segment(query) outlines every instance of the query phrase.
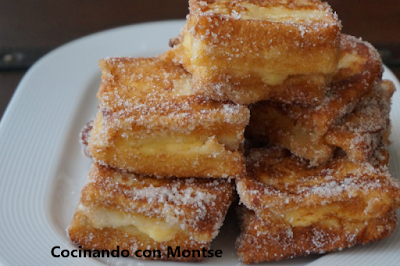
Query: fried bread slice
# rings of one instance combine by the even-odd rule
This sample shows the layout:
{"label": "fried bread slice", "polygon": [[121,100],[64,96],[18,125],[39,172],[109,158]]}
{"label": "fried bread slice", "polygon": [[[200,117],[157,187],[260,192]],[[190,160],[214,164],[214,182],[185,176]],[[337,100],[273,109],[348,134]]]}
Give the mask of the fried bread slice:
{"label": "fried bread slice", "polygon": [[[390,157],[383,144],[376,150],[374,155],[369,162],[355,163],[349,160],[344,154],[338,153],[334,159],[324,165],[311,167],[307,161],[293,155],[286,150],[275,147],[269,147],[251,150],[247,160],[247,176],[237,180],[237,190],[241,202],[250,210],[255,212],[256,218],[251,213],[244,223],[244,230],[238,241],[238,256],[247,263],[277,260],[313,253],[322,253],[351,246],[358,243],[366,243],[387,237],[393,231],[396,225],[396,218],[394,212],[400,204],[400,184],[390,175],[387,165]],[[249,249],[249,245],[257,246],[253,253],[246,254]]]}
{"label": "fried bread slice", "polygon": [[196,94],[218,100],[229,100],[242,104],[247,104],[267,99],[271,99],[288,103],[296,102],[304,104],[315,104],[322,101],[327,83],[337,66],[341,25],[329,5],[318,0],[287,1],[281,0],[270,1],[238,0],[231,1],[227,0],[189,0],[190,11],[186,25],[182,31],[178,41],[174,41],[175,46],[173,52],[177,61],[183,64],[188,71],[193,74],[193,89]]}
{"label": "fried bread slice", "polygon": [[240,206],[241,233],[236,242],[237,254],[240,260],[247,264],[263,262],[264,261],[276,261],[313,254],[324,253],[343,249],[358,244],[365,244],[386,238],[393,232],[396,227],[397,221],[396,213],[391,211],[380,217],[370,219],[364,224],[359,224],[355,226],[350,222],[345,231],[341,228],[322,226],[294,227],[288,230],[288,228],[267,222],[262,220],[252,211]]}
{"label": "fried bread slice", "polygon": [[233,177],[242,175],[245,171],[243,154],[238,150],[244,138],[244,130],[249,120],[249,111],[247,107],[227,102],[219,102],[198,97],[191,92],[191,75],[181,67],[170,61],[164,61],[157,58],[109,58],[100,61],[102,72],[102,82],[97,96],[99,100],[99,111],[95,119],[89,140],[89,151],[94,160],[102,164],[127,170],[132,172],[159,176],[192,177]]}
{"label": "fried bread slice", "polygon": [[[246,130],[246,138],[262,143],[270,143],[276,145],[282,145],[293,153],[297,155],[312,161],[315,165],[324,163],[332,157],[337,146],[344,148],[351,155],[351,159],[358,161],[366,160],[376,146],[377,140],[387,128],[390,108],[390,100],[394,87],[389,80],[377,85],[382,74],[382,63],[375,49],[367,43],[361,41],[351,36],[343,35],[341,42],[341,50],[338,70],[335,74],[324,101],[321,105],[314,107],[308,107],[297,105],[288,105],[269,101],[265,101],[254,104],[250,107],[251,113],[251,119],[250,124]],[[381,120],[374,119],[376,128],[372,129],[371,122],[364,118],[366,113],[372,110],[368,104],[375,106],[374,115]],[[350,119],[355,120],[356,116],[358,122],[357,126],[341,128]],[[356,142],[358,148],[354,150],[346,148],[342,141],[346,141],[349,145]],[[325,139],[329,135],[329,140]],[[366,130],[368,126],[370,130]]]}
{"label": "fried bread slice", "polygon": [[353,161],[360,162],[367,161],[379,143],[383,139],[389,145],[388,136],[390,133],[390,117],[389,119],[391,98],[395,90],[394,84],[388,80],[384,80],[380,85],[379,89],[375,90],[371,98],[361,103],[354,111],[337,122],[335,122],[324,137],[327,144],[339,147],[345,151],[349,159]]}
{"label": "fried bread slice", "polygon": [[168,255],[168,246],[174,251],[177,246],[182,250],[197,250],[208,249],[211,242],[217,235],[230,205],[234,198],[234,182],[229,179],[217,179],[175,178],[159,179],[155,177],[136,175],[105,167],[94,163],[91,168],[87,182],[82,191],[80,201],[73,219],[68,230],[69,236],[74,243],[85,249],[110,250],[116,250],[118,245],[120,250],[128,250],[131,256],[137,256],[137,250],[160,250],[159,254],[147,258],[142,255],[141,259],[150,259],[192,261],[201,260],[203,255],[173,257]]}

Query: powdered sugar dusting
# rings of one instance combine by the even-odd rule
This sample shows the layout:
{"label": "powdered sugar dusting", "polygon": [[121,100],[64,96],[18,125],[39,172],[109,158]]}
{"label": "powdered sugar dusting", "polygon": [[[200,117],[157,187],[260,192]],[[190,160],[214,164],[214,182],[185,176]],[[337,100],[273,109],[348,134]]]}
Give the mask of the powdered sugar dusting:
{"label": "powdered sugar dusting", "polygon": [[[124,118],[125,124],[143,126],[149,129],[156,128],[168,128],[168,131],[189,133],[199,126],[212,126],[217,117],[221,117],[225,123],[243,125],[247,124],[249,113],[246,107],[230,103],[220,103],[196,96],[190,90],[190,76],[183,68],[173,64],[154,59],[108,58],[101,63],[103,70],[103,77],[102,86],[98,95],[101,109],[107,110],[108,117],[103,113],[103,117],[108,121],[107,125],[115,127],[124,126],[117,121]],[[185,88],[177,87],[177,83],[184,84]],[[123,74],[119,68],[127,70]]]}
{"label": "powdered sugar dusting", "polygon": [[[181,179],[174,178],[164,179],[158,179],[154,177],[149,177],[125,173],[94,164],[92,167],[88,183],[83,190],[82,201],[84,205],[90,204],[96,206],[100,206],[109,207],[114,206],[123,211],[129,213],[140,213],[150,217],[157,217],[162,219],[171,224],[179,223],[183,229],[198,230],[212,230],[213,235],[217,234],[219,228],[222,224],[227,210],[233,198],[233,193],[234,183],[229,179],[197,179],[193,178]],[[203,224],[206,220],[208,224],[207,226]],[[91,198],[96,195],[97,200]]]}
{"label": "powdered sugar dusting", "polygon": [[309,163],[297,157],[283,153],[277,154],[267,149],[253,149],[248,158],[248,177],[237,181],[237,190],[243,203],[249,208],[255,210],[259,216],[263,217],[263,213],[278,212],[295,208],[310,206],[314,204],[325,204],[350,200],[351,198],[366,199],[376,191],[381,198],[389,197],[391,201],[389,206],[394,209],[398,206],[400,198],[399,184],[390,174],[385,164],[373,164],[369,162],[355,163],[342,156],[336,158],[324,165],[316,167],[309,167]]}

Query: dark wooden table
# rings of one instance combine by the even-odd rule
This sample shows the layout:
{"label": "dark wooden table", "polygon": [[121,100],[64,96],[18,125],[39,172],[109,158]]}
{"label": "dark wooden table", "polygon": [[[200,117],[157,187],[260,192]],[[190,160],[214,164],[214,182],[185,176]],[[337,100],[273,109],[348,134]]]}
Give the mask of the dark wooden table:
{"label": "dark wooden table", "polygon": [[[77,38],[96,32],[120,26],[143,22],[174,19],[184,19],[188,11],[188,0],[83,0],[38,0],[34,1],[26,0],[0,0],[0,50],[6,48],[29,48],[52,49]],[[388,53],[396,53],[400,46],[400,3],[396,0],[332,0],[328,1],[337,12],[344,25],[342,32],[361,37],[377,46],[389,49]],[[0,71],[0,117],[1,117],[18,84],[27,70]],[[400,78],[400,67],[390,66],[396,75]]]}

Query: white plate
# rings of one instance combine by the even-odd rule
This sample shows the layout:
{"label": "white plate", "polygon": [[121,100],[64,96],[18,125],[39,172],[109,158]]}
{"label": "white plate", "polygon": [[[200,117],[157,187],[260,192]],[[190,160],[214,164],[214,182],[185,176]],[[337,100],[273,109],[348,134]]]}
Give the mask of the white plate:
{"label": "white plate", "polygon": [[[85,122],[95,115],[97,102],[95,97],[100,81],[100,71],[97,65],[99,59],[109,56],[152,56],[160,54],[168,49],[168,39],[177,35],[184,21],[169,21],[129,26],[103,32],[86,37],[65,45],[45,56],[30,69],[21,82],[7,109],[0,125],[0,265],[150,265],[170,265],[174,263],[126,259],[52,258],[51,249],[55,246],[59,246],[63,249],[73,249],[65,230],[70,222],[79,199],[79,195],[89,169],[90,161],[81,154],[81,148],[78,141],[78,135]],[[400,229],[396,231],[389,239],[370,245],[353,248],[345,251],[322,256],[315,256],[277,263],[271,263],[267,265],[379,265],[400,265]],[[234,245],[236,227],[232,224],[225,224],[221,233],[213,244],[213,249],[223,249],[223,258],[205,259],[201,264],[242,265],[235,256]],[[392,140],[400,139],[400,95],[396,93],[393,100],[393,109],[391,115],[393,123]],[[396,140],[390,149],[392,174],[398,177],[400,173],[400,145]],[[395,82],[398,89],[400,85],[392,73],[387,69],[384,77]]]}

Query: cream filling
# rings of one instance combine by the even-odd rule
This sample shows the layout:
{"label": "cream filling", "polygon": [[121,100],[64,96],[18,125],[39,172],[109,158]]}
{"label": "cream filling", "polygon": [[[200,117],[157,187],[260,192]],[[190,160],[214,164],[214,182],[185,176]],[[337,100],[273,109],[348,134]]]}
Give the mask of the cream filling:
{"label": "cream filling", "polygon": [[367,215],[363,212],[356,211],[352,211],[354,208],[346,206],[341,203],[332,203],[325,205],[321,205],[313,207],[303,208],[295,210],[290,211],[284,215],[284,219],[289,225],[296,227],[304,227],[312,225],[317,223],[331,227],[341,227],[341,221],[346,223],[347,222],[357,223],[372,218],[371,215]]}
{"label": "cream filling", "polygon": [[[241,2],[237,3],[238,7],[233,10],[227,7],[227,3],[231,0],[226,0],[222,1],[220,0],[208,6],[215,12],[224,15],[228,15],[238,19],[249,20],[261,20],[275,22],[284,22],[288,21],[293,22],[300,22],[306,20],[326,20],[326,12],[319,10],[298,10],[285,8],[284,6],[264,7],[254,4],[247,2]],[[305,1],[303,5],[308,5]]]}
{"label": "cream filling", "polygon": [[119,211],[111,211],[104,208],[89,208],[79,204],[78,209],[84,212],[92,226],[100,229],[105,227],[109,227],[127,229],[126,231],[133,231],[128,228],[132,226],[140,232],[148,236],[158,242],[163,242],[173,240],[178,233],[182,231],[178,224],[169,224],[156,218],[147,217],[143,215],[126,213]]}
{"label": "cream filling", "polygon": [[183,135],[171,137],[161,133],[162,134],[147,135],[136,132],[135,134],[122,134],[123,138],[117,140],[115,145],[119,147],[124,147],[128,150],[134,149],[145,154],[161,153],[166,152],[171,153],[194,152],[210,153],[219,152],[227,152],[227,150],[234,151],[238,149],[242,141],[234,134],[208,137],[206,136],[197,136]]}
{"label": "cream filling", "polygon": [[[260,77],[263,83],[273,86],[282,85],[289,76],[289,73],[272,73],[267,71],[263,68],[249,68],[242,66],[239,68],[229,68],[234,71],[237,76],[242,77],[252,73]],[[198,58],[197,53],[199,50],[194,51],[192,45],[195,45],[202,48],[202,44],[196,44],[191,41],[191,37],[185,32],[183,36],[183,41],[182,45],[184,46],[186,55],[190,60],[192,65],[198,65]]]}
{"label": "cream filling", "polygon": [[193,49],[192,48],[192,43],[191,38],[188,33],[187,33],[185,29],[183,32],[183,38],[182,45],[184,46],[186,54],[187,54],[188,58],[190,58],[190,60],[194,60],[197,59],[193,57],[194,53]]}
{"label": "cream filling", "polygon": [[170,94],[173,96],[186,96],[193,95],[193,93],[191,89],[192,87],[192,79],[188,77],[180,79],[178,79],[174,80],[173,83],[174,87],[172,90]]}
{"label": "cream filling", "polygon": [[123,141],[118,141],[117,146],[122,148],[123,150],[125,146],[127,150],[132,149],[144,155],[161,154],[168,153],[168,154],[200,152],[203,153],[212,153],[217,151],[220,152],[224,150],[219,149],[213,145],[207,145],[207,143],[198,140],[194,140],[190,142],[184,142],[180,143],[178,142],[174,143],[167,139],[149,138],[151,139],[141,139],[143,140],[135,139]]}
{"label": "cream filling", "polygon": [[273,86],[282,85],[284,82],[289,76],[289,74],[271,73],[266,72],[261,69],[255,68],[257,69],[244,69],[246,73],[247,72],[255,72],[261,79],[263,83]]}
{"label": "cream filling", "polygon": [[363,58],[356,54],[348,53],[341,58],[340,59],[338,63],[338,69],[349,68],[355,63],[362,63]]}

